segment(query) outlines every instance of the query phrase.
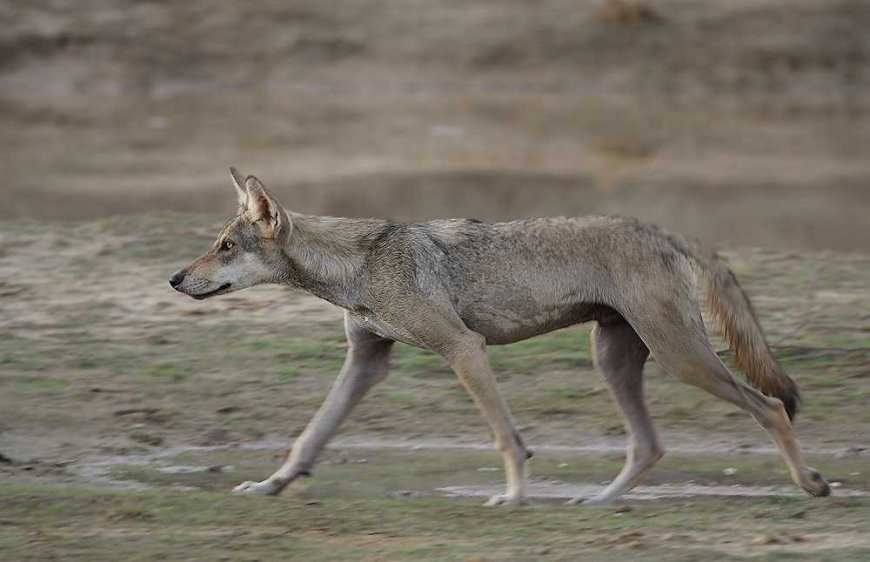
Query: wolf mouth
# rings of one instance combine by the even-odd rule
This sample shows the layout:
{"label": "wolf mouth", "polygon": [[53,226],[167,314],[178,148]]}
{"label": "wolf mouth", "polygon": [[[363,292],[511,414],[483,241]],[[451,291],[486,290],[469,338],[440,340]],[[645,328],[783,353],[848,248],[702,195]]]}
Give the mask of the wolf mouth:
{"label": "wolf mouth", "polygon": [[211,297],[216,296],[225,292],[231,287],[231,283],[225,283],[216,289],[212,291],[207,292],[194,295],[190,295],[194,298],[198,300],[202,300]]}

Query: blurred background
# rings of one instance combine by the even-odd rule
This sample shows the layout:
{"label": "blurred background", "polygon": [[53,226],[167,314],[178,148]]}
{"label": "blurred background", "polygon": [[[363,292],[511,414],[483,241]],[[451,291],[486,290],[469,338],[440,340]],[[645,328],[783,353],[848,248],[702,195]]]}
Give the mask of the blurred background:
{"label": "blurred background", "polygon": [[491,220],[524,216],[617,213],[638,216],[719,245],[755,245],[796,249],[866,250],[870,244],[870,32],[870,4],[861,0],[601,0],[483,1],[375,0],[367,2],[316,0],[243,2],[131,0],[7,0],[0,5],[0,165],[4,171],[0,219],[92,219],[118,214],[165,212],[225,213],[235,210],[226,170],[230,164],[261,177],[287,207],[302,212],[415,220],[462,215]]}

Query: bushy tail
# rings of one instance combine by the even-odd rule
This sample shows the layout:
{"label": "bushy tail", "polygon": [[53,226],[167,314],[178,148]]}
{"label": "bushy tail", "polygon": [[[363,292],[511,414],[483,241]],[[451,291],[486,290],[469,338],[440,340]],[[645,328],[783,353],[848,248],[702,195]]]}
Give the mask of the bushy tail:
{"label": "bushy tail", "polygon": [[707,306],[722,328],[730,347],[734,351],[738,365],[750,383],[764,394],[781,400],[790,419],[797,413],[800,403],[800,394],[796,383],[784,372],[770,349],[751,303],[732,272],[721,260],[718,255],[696,243],[685,240],[673,240],[678,247],[691,257],[707,284]]}

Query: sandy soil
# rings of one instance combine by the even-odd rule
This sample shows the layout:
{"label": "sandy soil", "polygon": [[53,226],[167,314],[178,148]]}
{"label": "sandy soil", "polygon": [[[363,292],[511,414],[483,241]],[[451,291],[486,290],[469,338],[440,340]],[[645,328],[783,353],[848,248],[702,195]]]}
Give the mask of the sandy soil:
{"label": "sandy soil", "polygon": [[234,202],[227,194],[227,166],[259,174],[291,208],[304,212],[416,219],[462,215],[490,220],[517,216],[613,212],[639,216],[717,244],[794,249],[868,250],[870,197],[869,12],[865,2],[706,1],[664,0],[653,3],[656,18],[624,21],[602,13],[601,2],[482,3],[379,1],[365,8],[332,2],[262,2],[250,7],[231,2],[121,2],[100,0],[79,11],[50,2],[11,2],[0,11],[0,126],[4,132],[0,218],[80,219],[146,211],[229,212]]}

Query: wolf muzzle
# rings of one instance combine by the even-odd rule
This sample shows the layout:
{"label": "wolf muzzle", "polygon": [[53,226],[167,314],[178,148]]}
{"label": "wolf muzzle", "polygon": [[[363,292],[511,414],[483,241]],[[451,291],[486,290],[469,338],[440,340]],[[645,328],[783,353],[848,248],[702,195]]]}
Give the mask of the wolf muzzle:
{"label": "wolf muzzle", "polygon": [[186,274],[182,269],[172,275],[169,280],[169,284],[170,284],[172,288],[178,290],[178,286],[185,280]]}

